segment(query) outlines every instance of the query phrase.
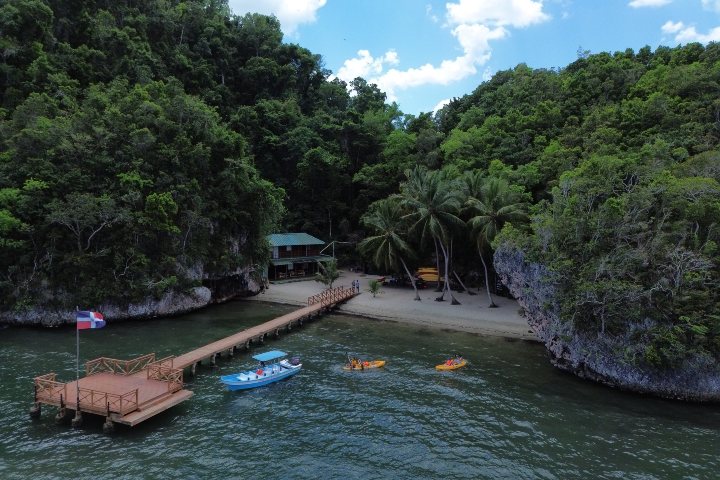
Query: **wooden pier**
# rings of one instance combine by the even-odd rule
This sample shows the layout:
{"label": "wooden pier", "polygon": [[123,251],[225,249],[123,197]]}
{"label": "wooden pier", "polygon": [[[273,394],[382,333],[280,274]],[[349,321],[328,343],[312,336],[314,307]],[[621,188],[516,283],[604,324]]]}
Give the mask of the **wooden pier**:
{"label": "wooden pier", "polygon": [[204,360],[214,365],[218,354],[227,353],[230,357],[239,349],[249,349],[252,344],[263,344],[267,337],[276,337],[333,308],[357,294],[353,289],[339,287],[326,290],[308,298],[308,305],[290,313],[208,344],[176,357],[172,356],[157,360],[153,353],[130,360],[120,360],[103,357],[85,363],[85,376],[76,381],[65,383],[56,381],[56,373],[51,373],[34,378],[34,403],[30,413],[33,418],[40,416],[42,404],[60,407],[55,420],[64,421],[70,411],[74,411],[73,426],[79,426],[82,421],[82,412],[106,416],[104,430],[111,431],[115,423],[133,426],[176,405],[192,396],[192,392],[183,388],[183,372],[187,367],[194,376],[197,367]]}

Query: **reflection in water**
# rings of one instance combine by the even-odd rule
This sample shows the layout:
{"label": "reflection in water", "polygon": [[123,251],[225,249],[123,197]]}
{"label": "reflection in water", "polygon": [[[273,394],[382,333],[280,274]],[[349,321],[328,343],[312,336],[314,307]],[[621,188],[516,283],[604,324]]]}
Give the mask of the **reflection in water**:
{"label": "reflection in water", "polygon": [[[102,418],[97,417],[76,431],[53,423],[54,409],[45,407],[42,420],[31,422],[26,415],[32,399],[32,377],[54,370],[64,381],[74,378],[74,330],[4,329],[0,355],[0,408],[5,416],[0,426],[0,477],[5,478],[319,478],[623,478],[713,478],[719,466],[716,439],[720,429],[720,414],[716,407],[683,404],[622,393],[575,379],[550,367],[540,345],[340,316],[328,316],[265,346],[301,355],[304,366],[300,375],[269,387],[245,392],[225,392],[217,378],[253,365],[247,353],[221,359],[216,368],[203,367],[197,377],[185,379],[194,394],[191,400],[134,428],[119,428],[111,437],[101,433]],[[179,353],[289,311],[286,307],[237,302],[174,319],[112,324],[102,330],[82,333],[82,356],[84,361],[101,355],[127,358],[154,351],[159,357]],[[347,353],[387,360],[385,369],[348,373],[341,368]],[[461,352],[471,365],[455,372],[438,372],[433,367],[453,352]]]}

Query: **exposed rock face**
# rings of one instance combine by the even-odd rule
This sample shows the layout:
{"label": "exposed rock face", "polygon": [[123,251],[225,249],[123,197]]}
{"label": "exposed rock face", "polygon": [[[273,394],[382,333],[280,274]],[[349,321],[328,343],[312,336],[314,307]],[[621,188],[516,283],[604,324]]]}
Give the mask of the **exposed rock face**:
{"label": "exposed rock face", "polygon": [[634,354],[642,351],[645,345],[637,345],[637,333],[652,326],[652,319],[643,324],[633,326],[621,337],[611,337],[599,334],[586,335],[576,331],[570,323],[561,320],[553,274],[542,265],[528,262],[522,252],[508,245],[502,245],[495,253],[494,266],[502,281],[525,310],[529,325],[545,345],[554,366],[583,378],[595,381],[616,388],[674,399],[708,402],[720,402],[720,370],[712,360],[701,358],[690,360],[681,368],[670,370],[657,369],[630,361]]}
{"label": "exposed rock face", "polygon": [[[197,310],[215,303],[221,303],[236,297],[257,294],[261,287],[251,280],[247,271],[242,271],[228,277],[219,279],[206,280],[204,286],[196,287],[183,292],[168,292],[158,299],[149,296],[144,301],[127,305],[109,304],[102,305],[95,307],[110,321],[161,317],[181,314]],[[57,326],[65,324],[71,324],[75,322],[75,311],[39,307],[17,312],[0,312],[0,323],[31,326]]]}

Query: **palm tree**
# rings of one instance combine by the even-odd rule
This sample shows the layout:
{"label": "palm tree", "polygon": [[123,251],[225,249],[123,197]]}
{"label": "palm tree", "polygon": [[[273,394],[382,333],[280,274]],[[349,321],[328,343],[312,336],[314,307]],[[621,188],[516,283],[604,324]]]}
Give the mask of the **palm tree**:
{"label": "palm tree", "polygon": [[485,251],[490,245],[504,225],[509,222],[525,222],[528,218],[526,210],[528,204],[523,201],[522,194],[511,188],[507,181],[497,178],[484,178],[481,172],[475,171],[465,177],[468,198],[465,204],[465,211],[469,213],[470,217],[467,223],[475,240],[484,270],[487,294],[490,302],[489,308],[497,308],[490,292],[488,270],[484,255]]}
{"label": "palm tree", "polygon": [[358,246],[362,253],[372,257],[375,264],[380,268],[388,270],[396,270],[400,263],[410,279],[415,292],[415,300],[421,301],[414,278],[410,272],[404,259],[412,256],[412,249],[403,237],[404,233],[402,217],[403,211],[397,197],[390,197],[389,199],[381,200],[374,203],[368,213],[362,217],[363,224],[373,230],[375,234],[363,240]]}
{"label": "palm tree", "polygon": [[328,286],[328,288],[332,288],[334,281],[338,279],[340,275],[337,267],[337,263],[334,259],[324,264],[318,261],[319,270],[316,275],[315,281],[322,283]]}
{"label": "palm tree", "polygon": [[440,301],[444,298],[445,290],[449,291],[453,304],[458,304],[449,287],[449,247],[454,231],[462,228],[465,224],[458,216],[461,204],[460,190],[455,182],[438,172],[426,172],[416,167],[415,171],[407,172],[408,182],[401,185],[401,193],[403,204],[408,212],[404,217],[411,223],[410,231],[420,233],[420,244],[427,244],[431,239],[440,249],[445,259],[445,282],[441,296],[436,300]]}

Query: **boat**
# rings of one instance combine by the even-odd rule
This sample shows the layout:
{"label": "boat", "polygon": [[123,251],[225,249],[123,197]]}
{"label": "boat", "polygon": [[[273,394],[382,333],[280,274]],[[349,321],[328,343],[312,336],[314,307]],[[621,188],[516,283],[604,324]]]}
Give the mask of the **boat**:
{"label": "boat", "polygon": [[279,381],[297,374],[301,370],[302,365],[297,357],[287,361],[287,353],[280,351],[274,350],[253,356],[252,358],[259,362],[258,368],[220,377],[221,382],[226,385],[229,391],[242,390],[264,386]]}
{"label": "boat", "polygon": [[363,370],[379,368],[384,367],[386,361],[382,360],[375,360],[371,361],[359,361],[353,364],[351,363],[345,364],[342,369],[348,371],[355,370]]}
{"label": "boat", "polygon": [[461,368],[467,365],[467,360],[463,359],[458,362],[454,360],[453,360],[452,364],[448,364],[447,362],[436,366],[435,368],[438,370],[453,370]]}

